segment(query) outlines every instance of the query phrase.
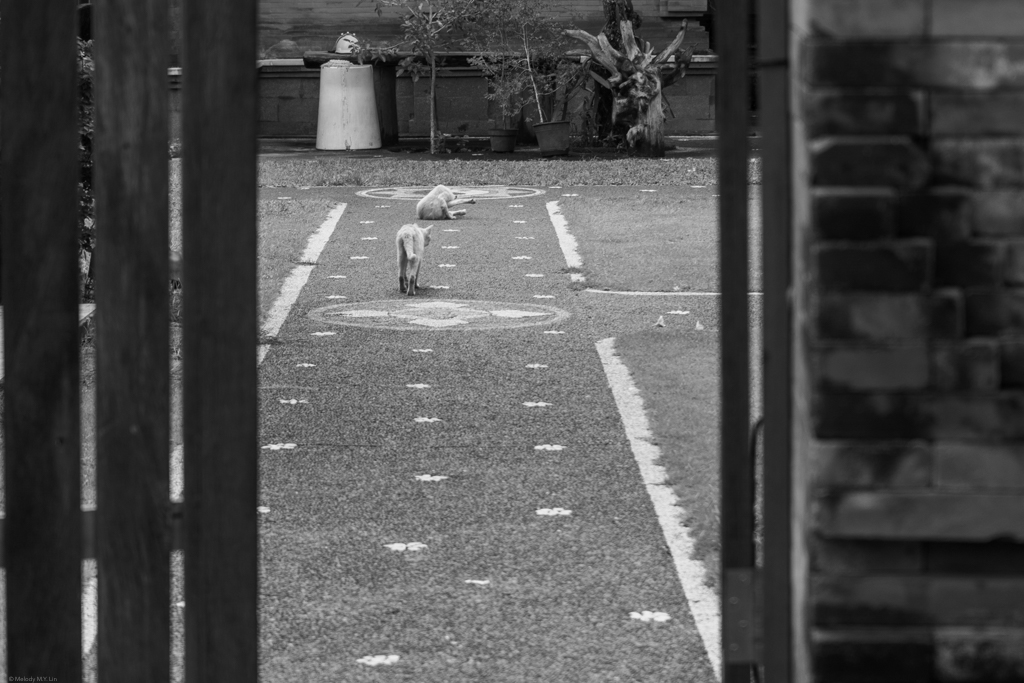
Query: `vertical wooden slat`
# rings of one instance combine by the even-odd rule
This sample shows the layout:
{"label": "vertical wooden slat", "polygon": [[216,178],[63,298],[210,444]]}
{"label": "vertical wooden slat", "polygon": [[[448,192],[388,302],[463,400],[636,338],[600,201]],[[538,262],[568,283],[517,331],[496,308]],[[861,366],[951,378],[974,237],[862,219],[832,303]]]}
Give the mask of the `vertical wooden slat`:
{"label": "vertical wooden slat", "polygon": [[81,571],[78,282],[77,192],[78,174],[76,4],[65,0],[5,0],[0,6],[0,121],[0,226],[2,233],[4,312],[5,545],[7,608],[7,672],[10,677],[50,676],[63,682],[81,679]]}
{"label": "vertical wooden slat", "polygon": [[[753,626],[749,619],[733,618],[744,602],[748,608],[752,576],[742,574],[754,567],[754,476],[748,448],[750,423],[749,388],[748,249],[748,163],[749,81],[748,74],[749,24],[748,1],[719,2],[716,19],[716,43],[719,56],[716,89],[716,121],[719,138],[719,243],[721,307],[720,331],[721,347],[721,549],[723,634],[723,683],[748,683],[750,674],[749,658],[738,656],[746,649],[736,644],[742,640],[738,629],[744,620],[748,633]],[[732,603],[730,591],[741,577],[745,580],[745,598]]]}
{"label": "vertical wooden slat", "polygon": [[255,68],[257,0],[184,0],[183,143],[184,386],[186,679],[189,683],[257,680],[257,453],[256,350],[257,336],[256,265],[256,170],[257,72]]}
{"label": "vertical wooden slat", "polygon": [[99,241],[96,252],[97,492],[98,631],[97,656],[99,678],[105,682],[168,681],[170,673],[169,450],[168,144],[167,48],[168,14],[165,0],[96,0],[94,20],[95,99],[94,180]]}
{"label": "vertical wooden slat", "polygon": [[789,304],[789,290],[791,283],[790,194],[791,188],[790,145],[789,0],[760,0],[758,32],[760,89],[760,117],[762,133],[762,243],[764,288],[763,373],[764,437],[763,482],[764,489],[763,596],[762,626],[764,679],[766,683],[788,683],[792,680],[791,661],[791,510],[791,318]]}

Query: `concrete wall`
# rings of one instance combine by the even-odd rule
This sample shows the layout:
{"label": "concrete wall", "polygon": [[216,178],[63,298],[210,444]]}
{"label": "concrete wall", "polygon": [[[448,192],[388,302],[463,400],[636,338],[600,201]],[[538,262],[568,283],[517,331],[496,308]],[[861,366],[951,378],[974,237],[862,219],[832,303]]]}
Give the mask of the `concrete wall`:
{"label": "concrete wall", "polygon": [[796,367],[794,437],[799,515],[794,574],[798,613],[797,680],[859,682],[1024,681],[1024,152],[1024,4],[1016,0],[795,0],[795,17],[806,16],[806,26],[795,26],[800,54],[794,183]]}

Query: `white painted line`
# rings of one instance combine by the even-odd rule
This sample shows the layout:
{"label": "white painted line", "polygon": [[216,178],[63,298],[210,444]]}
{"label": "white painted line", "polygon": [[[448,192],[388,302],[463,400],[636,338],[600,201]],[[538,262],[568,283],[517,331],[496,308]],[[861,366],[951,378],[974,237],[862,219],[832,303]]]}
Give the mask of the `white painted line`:
{"label": "white painted line", "polygon": [[643,402],[626,366],[619,360],[614,347],[614,337],[596,342],[596,346],[625,429],[626,434],[670,551],[686,598],[712,667],[719,681],[721,680],[721,622],[718,595],[703,582],[707,568],[693,557],[694,544],[689,529],[679,521],[684,511],[667,480],[666,470],[656,463],[661,455],[659,448],[651,442],[652,435],[643,406]]}
{"label": "white painted line", "polygon": [[173,448],[170,458],[170,492],[171,500],[177,502],[183,501],[183,445],[179,444]]}
{"label": "white painted line", "polygon": [[89,577],[83,589],[82,604],[82,649],[83,659],[90,653],[94,645],[98,627],[98,608],[97,601],[98,585],[96,560],[84,560],[83,573],[88,573]]}
{"label": "white painted line", "polygon": [[[282,284],[280,293],[274,302],[261,328],[262,336],[270,338],[276,337],[309,277],[321,253],[336,227],[347,205],[342,202],[332,210],[322,225],[310,236],[305,249],[300,258],[300,264],[294,267]],[[269,351],[269,344],[260,344],[257,353],[257,363],[261,364]]]}
{"label": "white painted line", "polygon": [[299,263],[304,264],[315,264],[323,249],[326,245],[337,225],[347,205],[343,203],[336,206],[329,214],[327,218],[308,240],[306,248],[299,259]]}
{"label": "white painted line", "polygon": [[[553,201],[546,204],[550,220],[554,228],[568,268],[582,268],[582,261],[578,252],[578,243],[575,237],[569,232],[567,221],[561,211],[558,201]],[[580,274],[574,273],[570,279],[575,282],[582,282],[586,279]]]}
{"label": "white painted line", "polygon": [[[584,292],[636,296],[672,296],[695,297],[716,297],[721,296],[721,292],[654,292],[632,291],[602,290],[603,289],[586,288]],[[747,292],[751,296],[762,296],[764,292]]]}

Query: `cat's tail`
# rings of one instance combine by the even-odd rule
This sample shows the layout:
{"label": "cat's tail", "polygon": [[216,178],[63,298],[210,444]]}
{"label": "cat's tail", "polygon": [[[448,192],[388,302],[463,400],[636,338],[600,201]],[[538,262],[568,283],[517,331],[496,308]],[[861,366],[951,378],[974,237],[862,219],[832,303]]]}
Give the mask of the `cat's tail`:
{"label": "cat's tail", "polygon": [[404,234],[402,237],[402,245],[406,255],[406,257],[410,265],[414,264],[419,259],[415,252],[414,245],[414,239],[412,235],[408,234]]}

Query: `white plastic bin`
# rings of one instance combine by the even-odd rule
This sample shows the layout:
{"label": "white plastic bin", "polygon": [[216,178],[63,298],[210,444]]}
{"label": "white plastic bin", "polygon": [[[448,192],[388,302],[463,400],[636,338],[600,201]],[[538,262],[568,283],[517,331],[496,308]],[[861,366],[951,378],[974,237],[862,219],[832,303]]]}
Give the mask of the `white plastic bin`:
{"label": "white plastic bin", "polygon": [[320,87],[316,148],[322,150],[379,149],[382,145],[376,107],[372,65],[355,65],[343,60],[330,60],[321,66]]}

